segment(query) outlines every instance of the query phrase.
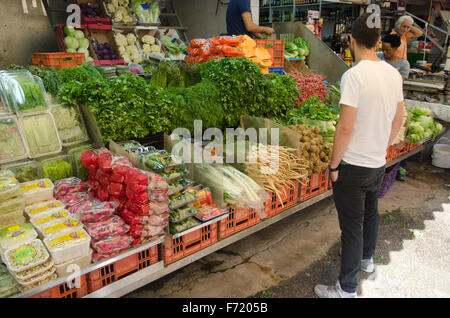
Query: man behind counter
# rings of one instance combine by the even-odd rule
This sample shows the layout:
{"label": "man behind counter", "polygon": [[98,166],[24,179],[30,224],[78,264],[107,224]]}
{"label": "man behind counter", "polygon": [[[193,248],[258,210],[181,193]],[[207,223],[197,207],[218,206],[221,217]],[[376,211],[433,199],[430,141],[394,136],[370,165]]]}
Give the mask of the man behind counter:
{"label": "man behind counter", "polygon": [[252,21],[252,18],[250,4],[250,0],[230,0],[227,10],[226,17],[227,31],[228,35],[242,35],[246,34],[253,38],[263,38],[263,33],[270,35],[275,32],[273,28],[267,27],[259,26]]}
{"label": "man behind counter", "polygon": [[401,44],[401,39],[398,35],[392,34],[388,34],[383,37],[382,42],[382,47],[383,53],[376,54],[379,58],[385,61],[397,69],[404,79],[408,79],[410,68],[410,64],[406,59],[398,57],[396,54]]}

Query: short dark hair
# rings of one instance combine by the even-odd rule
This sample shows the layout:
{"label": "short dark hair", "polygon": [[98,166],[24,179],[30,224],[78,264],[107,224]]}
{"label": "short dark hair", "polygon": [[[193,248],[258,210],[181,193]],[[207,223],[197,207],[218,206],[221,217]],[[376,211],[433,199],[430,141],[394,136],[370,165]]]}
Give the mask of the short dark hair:
{"label": "short dark hair", "polygon": [[369,27],[368,23],[372,18],[372,14],[366,13],[357,18],[353,23],[351,31],[351,35],[360,46],[363,46],[369,49],[374,48],[376,45],[381,33],[381,29],[376,27]]}
{"label": "short dark hair", "polygon": [[386,43],[390,43],[391,47],[394,48],[398,48],[401,44],[401,39],[398,35],[394,34],[387,34],[389,35],[385,35],[382,39],[382,41]]}

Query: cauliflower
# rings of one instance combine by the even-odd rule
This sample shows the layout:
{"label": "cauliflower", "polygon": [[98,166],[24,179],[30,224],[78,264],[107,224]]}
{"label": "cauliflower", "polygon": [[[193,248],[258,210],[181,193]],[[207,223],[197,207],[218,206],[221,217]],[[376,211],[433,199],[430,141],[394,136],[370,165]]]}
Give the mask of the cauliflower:
{"label": "cauliflower", "polygon": [[114,22],[121,22],[123,19],[123,15],[121,11],[117,11],[114,16]]}
{"label": "cauliflower", "polygon": [[123,54],[122,56],[124,60],[124,62],[128,64],[129,63],[131,63],[131,59],[129,54]]}
{"label": "cauliflower", "polygon": [[115,8],[119,7],[119,0],[112,0],[112,5],[113,3],[114,7],[117,7]]}
{"label": "cauliflower", "polygon": [[138,56],[133,56],[133,62],[137,64],[142,63],[143,61],[143,59],[141,55],[136,55]]}
{"label": "cauliflower", "polygon": [[125,7],[120,6],[119,8],[118,6],[118,11],[120,11],[124,17],[128,15],[128,11],[127,10]]}
{"label": "cauliflower", "polygon": [[144,35],[142,38],[142,42],[148,44],[152,45],[155,44],[155,38],[153,36],[149,35]]}
{"label": "cauliflower", "polygon": [[110,14],[115,12],[116,10],[116,5],[115,7],[113,3],[109,3],[108,5],[107,3],[107,9]]}
{"label": "cauliflower", "polygon": [[130,33],[128,35],[127,33],[126,40],[129,45],[134,45],[136,42],[136,36],[134,34]]}
{"label": "cauliflower", "polygon": [[126,48],[125,46],[119,46],[118,49],[121,56],[122,56],[127,53]]}
{"label": "cauliflower", "polygon": [[126,23],[130,23],[134,22],[134,20],[130,15],[126,15],[128,16],[125,16],[124,21]]}
{"label": "cauliflower", "polygon": [[122,6],[124,6],[124,7],[129,5],[129,0],[119,0],[119,4]]}
{"label": "cauliflower", "polygon": [[115,36],[116,43],[120,46],[126,46],[127,44],[127,37],[126,37],[121,33],[117,33]]}
{"label": "cauliflower", "polygon": [[148,44],[143,44],[143,53],[147,55],[151,52],[151,46]]}
{"label": "cauliflower", "polygon": [[126,46],[125,49],[127,53],[127,54],[131,55],[131,54],[133,51],[133,47],[131,46]]}
{"label": "cauliflower", "polygon": [[161,49],[159,45],[152,45],[151,48],[151,52],[153,52],[157,53],[161,52]]}

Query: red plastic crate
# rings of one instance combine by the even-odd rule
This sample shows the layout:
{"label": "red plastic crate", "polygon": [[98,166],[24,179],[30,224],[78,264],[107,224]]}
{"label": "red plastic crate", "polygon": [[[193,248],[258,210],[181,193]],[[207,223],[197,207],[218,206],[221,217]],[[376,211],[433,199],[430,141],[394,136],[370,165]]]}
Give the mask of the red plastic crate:
{"label": "red plastic crate", "polygon": [[395,147],[394,152],[394,158],[397,158],[407,153],[408,153],[409,149],[409,143],[405,141],[401,143],[401,146],[399,146]]}
{"label": "red plastic crate", "polygon": [[409,144],[408,152],[412,151],[420,147],[422,145],[419,143],[417,144]]}
{"label": "red plastic crate", "polygon": [[85,61],[85,53],[73,53],[57,52],[55,53],[32,53],[32,61],[33,65],[40,67],[52,67],[57,70],[63,69],[69,67],[74,67],[83,64]]}
{"label": "red plastic crate", "polygon": [[[58,285],[39,293],[32,296],[29,298],[82,298],[88,294],[87,280],[86,275],[80,276],[80,289],[75,286],[72,287],[65,283]],[[72,284],[76,284],[76,279],[72,279]]]}
{"label": "red plastic crate", "polygon": [[287,185],[279,192],[281,199],[277,196],[275,192],[267,191],[267,193],[270,197],[265,203],[264,212],[263,210],[261,214],[261,218],[264,219],[271,217],[289,208],[296,205],[298,201],[299,183],[298,181],[295,181],[295,185]]}
{"label": "red plastic crate", "polygon": [[271,68],[283,68],[284,66],[284,59],[285,41],[283,40],[260,40],[259,38],[256,42],[258,48],[263,47],[261,48],[266,48],[269,53],[270,53],[272,62]]}
{"label": "red plastic crate", "polygon": [[328,169],[318,173],[312,174],[309,178],[305,185],[300,184],[300,196],[299,201],[302,202],[312,198],[325,192],[328,190],[330,185],[329,171]]}
{"label": "red plastic crate", "polygon": [[110,264],[88,273],[87,274],[88,291],[91,293],[97,290],[113,283],[125,277],[154,264],[161,260],[158,251],[158,247],[160,243],[149,248],[134,254]]}
{"label": "red plastic crate", "polygon": [[249,227],[259,223],[261,219],[260,220],[261,211],[259,210],[252,209],[248,207],[228,206],[227,208],[228,214],[228,218],[224,219],[219,222],[219,239],[223,239],[235,233],[243,230]]}
{"label": "red plastic crate", "polygon": [[217,242],[217,222],[210,224],[205,226],[201,228],[176,238],[172,238],[171,236],[167,235],[165,237],[163,252],[163,258],[166,265],[174,262],[182,258],[192,254]]}
{"label": "red plastic crate", "polygon": [[103,3],[103,0],[72,0],[72,3],[76,4],[91,3],[97,3],[100,5],[100,9],[105,18],[89,18],[85,16],[83,10],[81,10],[81,15],[82,23],[85,24],[105,24],[110,25],[111,23],[111,18],[109,17],[108,16]]}

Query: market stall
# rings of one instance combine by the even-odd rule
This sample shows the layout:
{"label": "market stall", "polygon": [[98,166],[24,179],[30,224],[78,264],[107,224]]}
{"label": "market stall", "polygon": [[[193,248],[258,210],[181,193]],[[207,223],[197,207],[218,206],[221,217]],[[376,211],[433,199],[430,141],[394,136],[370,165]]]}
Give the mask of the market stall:
{"label": "market stall", "polygon": [[[153,46],[171,47],[162,34],[158,41],[157,33],[121,32],[107,28],[112,35],[89,40],[90,52],[79,52],[85,60],[92,56],[89,64],[53,67],[11,65],[9,69],[0,72],[2,146],[0,150],[0,252],[4,265],[0,264],[0,296],[5,297],[49,297],[54,298],[119,297],[304,209],[332,195],[328,170],[334,133],[339,113],[339,89],[333,85],[339,78],[338,70],[347,66],[337,57],[333,73],[322,72],[318,62],[320,47],[306,32],[296,46],[299,53],[307,57],[310,74],[284,70],[285,40],[255,41],[245,36],[194,39],[187,45],[183,60],[175,58],[181,53],[173,46],[170,61],[160,58]],[[387,152],[388,167],[421,151],[423,141],[441,134],[444,128],[434,121],[429,110],[420,107],[411,110],[402,132]],[[246,140],[231,143],[232,149],[241,150],[243,161],[238,163],[198,163],[193,160],[197,151],[206,156],[234,157],[239,154],[225,147],[225,139],[210,144],[199,139],[194,120],[202,120],[201,134],[214,127],[223,132],[228,128],[278,128],[281,133],[278,142]],[[86,34],[90,38],[98,29],[87,28],[76,35],[72,29],[60,26],[68,46],[78,46]],[[111,15],[112,21],[133,24],[140,14],[125,16]],[[104,64],[113,65],[123,63],[123,74],[109,74]],[[140,60],[136,53],[142,43],[148,53]],[[177,152],[175,144],[187,146],[191,154]],[[185,127],[187,136],[173,134],[175,128]],[[155,134],[162,137],[157,146],[150,141]],[[110,6],[104,12],[121,12],[125,10]],[[252,155],[257,150],[259,161],[252,161]],[[94,9],[93,18],[104,18]],[[391,177],[384,186],[388,189],[393,181]],[[271,164],[275,160],[280,163],[276,170]]]}

